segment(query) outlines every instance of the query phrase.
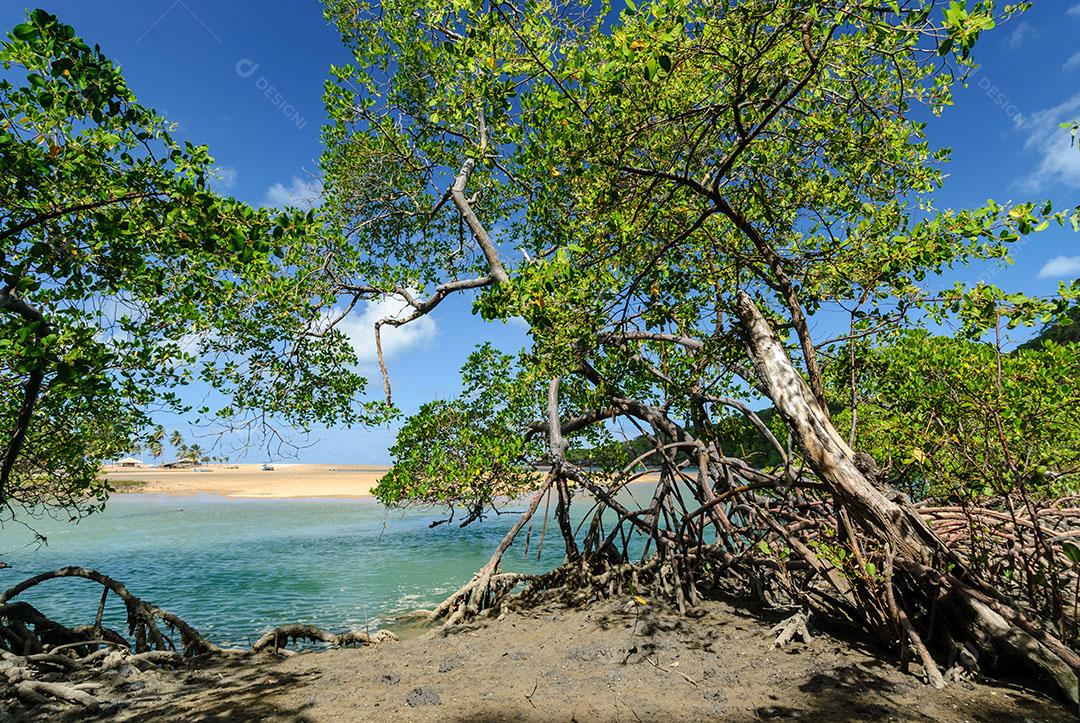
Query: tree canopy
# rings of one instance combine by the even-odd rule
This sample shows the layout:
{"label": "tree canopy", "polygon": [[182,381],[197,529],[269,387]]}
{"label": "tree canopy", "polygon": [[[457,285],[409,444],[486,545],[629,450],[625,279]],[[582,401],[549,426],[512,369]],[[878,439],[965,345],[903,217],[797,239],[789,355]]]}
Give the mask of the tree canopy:
{"label": "tree canopy", "polygon": [[43,504],[78,508],[87,497],[104,500],[108,485],[97,477],[101,461],[123,455],[141,442],[162,442],[149,427],[153,411],[189,409],[178,389],[197,379],[218,390],[221,407],[196,410],[204,419],[217,416],[234,429],[358,421],[365,412],[356,399],[364,384],[352,369],[353,353],[340,334],[324,331],[333,288],[319,270],[319,236],[311,213],[257,209],[212,191],[214,164],[206,148],[176,139],[167,120],[138,103],[116,66],[52,15],[38,9],[8,35],[0,53],[4,76],[0,83],[0,255],[0,496],[10,512]]}
{"label": "tree canopy", "polygon": [[[973,64],[970,54],[978,34],[1021,8],[932,3],[653,2],[614,13],[590,3],[558,2],[437,4],[411,0],[378,4],[341,0],[328,6],[356,57],[356,65],[336,69],[326,97],[333,118],[324,165],[332,217],[369,260],[355,293],[399,293],[412,304],[415,317],[428,312],[450,293],[481,288],[475,310],[486,319],[525,318],[533,338],[527,365],[533,377],[563,377],[563,413],[612,417],[615,398],[637,400],[688,422],[720,413],[731,396],[760,406],[762,389],[745,356],[736,306],[739,290],[746,291],[786,338],[818,402],[827,403],[821,357],[837,351],[837,340],[814,339],[809,320],[817,313],[841,311],[859,337],[892,328],[913,314],[958,315],[974,336],[989,328],[1007,294],[987,285],[930,296],[920,282],[961,264],[1004,261],[1016,239],[1070,218],[1044,204],[988,205],[974,210],[936,210],[933,204],[949,151],[929,147],[916,108],[939,112],[951,103],[951,88]],[[1059,312],[1063,301],[1011,297],[1012,323],[1023,323]]]}
{"label": "tree canopy", "polygon": [[917,498],[968,499],[1005,495],[1025,484],[1031,491],[1053,496],[1072,494],[1080,488],[1080,392],[1075,381],[1080,377],[1080,343],[1044,341],[1039,347],[1023,347],[1011,353],[1001,351],[992,344],[912,332],[889,344],[860,352],[857,369],[858,417],[858,447],[872,453],[895,483]]}
{"label": "tree canopy", "polygon": [[[405,299],[415,320],[455,293],[474,293],[474,311],[487,320],[524,319],[532,342],[516,362],[482,351],[466,365],[467,391],[461,399],[429,404],[407,420],[394,452],[395,470],[377,492],[389,503],[455,501],[475,509],[501,495],[540,490],[485,569],[434,612],[453,622],[498,600],[515,578],[498,573],[500,556],[550,489],[568,557],[562,575],[610,589],[625,577],[687,605],[708,570],[723,569],[744,586],[774,580],[778,599],[856,618],[869,630],[912,643],[935,682],[941,678],[911,619],[934,614],[955,638],[1007,649],[1050,677],[1075,702],[1080,659],[1057,640],[999,620],[992,598],[1004,589],[1065,637],[1073,629],[1059,591],[1067,553],[1039,532],[1029,551],[1037,563],[1005,575],[998,557],[952,548],[884,477],[872,456],[854,451],[834,423],[838,399],[829,399],[829,367],[907,327],[953,321],[970,340],[1004,327],[1051,321],[1080,290],[1064,283],[1053,298],[1024,296],[981,283],[930,293],[928,281],[961,266],[1008,263],[1010,245],[1053,224],[1080,226],[1077,210],[1030,202],[945,210],[935,206],[949,152],[927,143],[926,121],[952,104],[952,90],[972,69],[977,38],[1027,6],[923,0],[656,0],[619,8],[584,1],[330,0],[328,8],[356,62],[333,70],[325,98],[333,121],[326,133],[327,222],[360,252],[353,276],[340,287],[360,300],[391,292]],[[615,423],[647,436],[660,471],[650,502],[641,510],[627,509],[615,491],[636,474],[633,464],[584,469],[566,456],[572,446],[627,450],[611,432]],[[780,463],[764,469],[736,456],[728,421],[736,415],[752,426]],[[584,536],[576,535],[565,511],[579,492],[596,502]],[[627,538],[642,534],[656,556],[631,565]],[[909,393],[885,363],[882,393]],[[1022,354],[1006,365],[1022,379],[1036,357]],[[827,317],[845,321],[830,339],[814,329]],[[977,413],[971,398],[954,401],[958,420]],[[1010,445],[1027,430],[1020,419],[1008,421]],[[1073,349],[1046,350],[1068,369]],[[1027,499],[1028,523],[1041,530],[1038,509]],[[777,410],[768,424],[752,410],[772,406]],[[892,359],[912,370],[901,347]]]}

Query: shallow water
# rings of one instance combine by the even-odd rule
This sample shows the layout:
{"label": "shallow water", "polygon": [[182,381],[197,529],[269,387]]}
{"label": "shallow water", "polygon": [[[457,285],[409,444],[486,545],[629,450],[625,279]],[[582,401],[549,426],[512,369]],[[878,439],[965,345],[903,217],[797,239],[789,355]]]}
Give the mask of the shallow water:
{"label": "shallow water", "polygon": [[[430,522],[445,517],[438,511],[388,511],[373,500],[317,499],[258,500],[203,496],[184,497],[125,493],[112,498],[105,511],[74,524],[55,520],[36,520],[34,528],[48,537],[48,545],[36,547],[28,530],[12,525],[0,531],[0,558],[12,567],[0,571],[0,588],[6,588],[34,574],[70,564],[94,568],[124,583],[136,595],[179,615],[218,644],[247,646],[272,625],[290,622],[311,622],[331,630],[377,628],[392,623],[395,615],[435,604],[466,581],[486,560],[518,515],[508,513],[459,529],[456,523],[429,529]],[[92,624],[101,589],[96,583],[77,579],[47,581],[19,597],[67,625]],[[503,568],[537,572],[560,564],[562,547],[553,521],[548,529],[549,541],[539,562],[535,554],[539,523],[533,533],[533,548],[526,563],[520,543],[504,558]],[[111,594],[105,623],[122,631],[123,605]]]}

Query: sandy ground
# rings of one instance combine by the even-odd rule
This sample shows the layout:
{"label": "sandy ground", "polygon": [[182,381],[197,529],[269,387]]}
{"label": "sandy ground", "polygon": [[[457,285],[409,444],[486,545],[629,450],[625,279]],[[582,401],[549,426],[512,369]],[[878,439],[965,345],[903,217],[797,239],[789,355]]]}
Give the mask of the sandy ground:
{"label": "sandy ground", "polygon": [[276,464],[273,471],[263,471],[260,464],[242,464],[238,465],[205,465],[199,468],[210,472],[145,467],[141,468],[104,467],[102,473],[121,492],[146,492],[184,495],[206,493],[236,497],[259,498],[343,497],[366,497],[389,468],[377,466],[349,465]]}
{"label": "sandy ground", "polygon": [[[262,464],[214,464],[200,466],[201,471],[186,469],[165,469],[158,467],[103,467],[102,473],[115,487],[117,492],[160,493],[180,495],[201,494],[218,494],[231,497],[254,498],[340,498],[371,497],[371,491],[389,468],[384,466],[359,465],[275,464],[273,471],[262,471]],[[640,503],[647,502],[657,478],[646,474],[628,487]]]}
{"label": "sandy ground", "polygon": [[[196,663],[184,671],[125,671],[97,695],[109,701],[101,717],[121,721],[545,721],[752,721],[756,720],[993,722],[1076,720],[1066,709],[1033,691],[998,681],[955,682],[939,692],[897,669],[896,663],[859,640],[835,638],[816,630],[813,639],[774,650],[769,618],[753,615],[722,602],[707,602],[685,617],[651,607],[626,610],[623,601],[608,601],[580,611],[551,606],[507,614],[503,620],[465,627],[446,638],[433,634],[361,649],[338,649],[279,658],[268,653],[253,659]],[[37,710],[35,720],[88,720],[70,707],[53,706]]]}

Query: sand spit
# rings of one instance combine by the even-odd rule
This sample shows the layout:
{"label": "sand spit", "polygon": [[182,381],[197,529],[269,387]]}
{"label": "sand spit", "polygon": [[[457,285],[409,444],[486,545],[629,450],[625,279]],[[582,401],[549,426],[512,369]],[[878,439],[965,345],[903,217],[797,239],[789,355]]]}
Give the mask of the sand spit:
{"label": "sand spit", "polygon": [[263,470],[260,464],[221,465],[215,464],[192,469],[166,469],[158,467],[104,467],[102,473],[120,491],[174,494],[178,495],[213,494],[245,498],[368,497],[381,476],[388,471],[388,467],[358,465],[275,464],[272,471]]}

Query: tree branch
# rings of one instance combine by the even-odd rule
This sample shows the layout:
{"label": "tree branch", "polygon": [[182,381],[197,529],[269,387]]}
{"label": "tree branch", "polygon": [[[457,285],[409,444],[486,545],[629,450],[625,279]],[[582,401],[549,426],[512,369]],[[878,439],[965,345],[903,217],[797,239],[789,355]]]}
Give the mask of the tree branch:
{"label": "tree branch", "polygon": [[0,232],[0,242],[16,235],[27,229],[53,219],[69,214],[99,208],[116,203],[142,198],[161,196],[161,192],[151,192],[147,193],[131,193],[123,196],[91,202],[66,207],[38,215],[33,218]]}

